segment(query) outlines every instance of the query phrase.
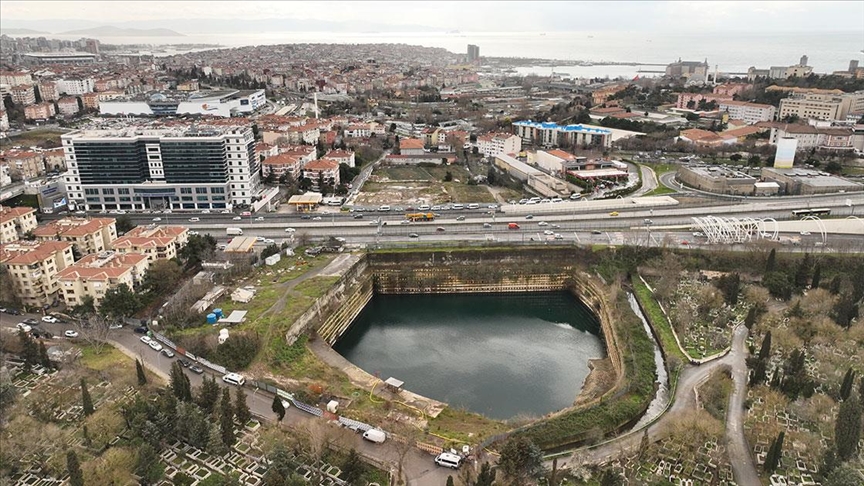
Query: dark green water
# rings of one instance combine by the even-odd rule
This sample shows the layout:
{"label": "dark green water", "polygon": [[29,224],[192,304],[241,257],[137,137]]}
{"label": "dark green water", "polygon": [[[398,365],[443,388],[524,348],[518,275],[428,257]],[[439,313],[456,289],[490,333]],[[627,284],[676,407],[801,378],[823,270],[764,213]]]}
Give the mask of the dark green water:
{"label": "dark green water", "polygon": [[606,356],[596,317],[576,298],[565,292],[539,293],[498,294],[376,295],[334,349],[361,368],[384,379],[392,376],[403,381],[407,390],[498,419],[507,419],[522,414],[538,416],[572,405],[589,371],[587,360]]}

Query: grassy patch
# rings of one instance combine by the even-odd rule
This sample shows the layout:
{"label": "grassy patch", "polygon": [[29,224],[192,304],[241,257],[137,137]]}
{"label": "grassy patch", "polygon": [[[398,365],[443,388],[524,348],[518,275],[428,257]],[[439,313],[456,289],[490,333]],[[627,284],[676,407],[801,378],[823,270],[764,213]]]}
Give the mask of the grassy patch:
{"label": "grassy patch", "polygon": [[491,203],[495,202],[494,196],[489,192],[487,187],[483,185],[469,185],[462,183],[444,183],[445,189],[450,196],[453,202],[466,203]]}
{"label": "grassy patch", "polygon": [[339,280],[340,277],[336,276],[329,276],[327,277],[315,277],[304,281],[297,285],[294,290],[309,298],[316,299],[322,295]]}
{"label": "grassy patch", "polygon": [[100,371],[113,369],[119,366],[124,367],[131,367],[131,360],[117,349],[109,345],[105,345],[99,354],[96,354],[95,349],[91,346],[85,346],[81,348],[82,354],[80,363],[85,367],[96,371]]}
{"label": "grassy patch", "polygon": [[4,148],[15,146],[23,146],[27,147],[34,146],[49,140],[56,142],[56,146],[60,147],[60,135],[68,132],[64,130],[39,129],[27,131],[7,139],[0,139],[0,145]]}
{"label": "grassy patch", "polygon": [[677,191],[662,185],[660,185],[652,191],[650,191],[642,196],[646,197],[651,196],[657,196],[669,194],[673,193],[677,193]]}
{"label": "grassy patch", "polygon": [[504,423],[487,418],[481,415],[465,410],[448,407],[441,412],[439,416],[429,422],[429,432],[440,437],[446,437],[456,443],[472,443],[483,440],[493,435],[502,433],[510,429]]}
{"label": "grassy patch", "polygon": [[631,280],[635,295],[640,304],[647,314],[648,321],[655,333],[659,338],[662,347],[667,356],[675,356],[686,362],[690,362],[690,357],[683,354],[677,344],[671,324],[660,308],[659,304],[649,289],[636,274]]}

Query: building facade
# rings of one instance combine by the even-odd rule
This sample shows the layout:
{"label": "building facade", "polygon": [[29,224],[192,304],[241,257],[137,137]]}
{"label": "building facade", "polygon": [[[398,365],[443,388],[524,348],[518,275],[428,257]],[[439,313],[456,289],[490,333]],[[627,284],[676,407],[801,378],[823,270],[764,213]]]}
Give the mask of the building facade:
{"label": "building facade", "polygon": [[142,281],[149,266],[149,261],[146,255],[133,253],[123,254],[111,251],[105,251],[99,253],[87,255],[77,262],[59,272],[57,278],[61,295],[67,306],[73,306],[81,304],[86,296],[92,297],[96,306],[100,304],[106,292],[110,289],[120,285],[125,285],[134,290]]}
{"label": "building facade", "polygon": [[72,132],[61,137],[66,156],[66,164],[69,169],[64,176],[70,201],[89,209],[229,209],[236,205],[250,205],[260,186],[260,162],[256,155],[254,138],[250,127],[237,125],[217,126],[190,125],[168,129],[151,129],[144,127],[134,127],[122,130],[89,130]]}
{"label": "building facade", "polygon": [[546,123],[529,121],[518,121],[513,123],[517,134],[523,142],[546,147],[565,145],[570,145],[611,148],[612,131],[604,128],[576,124],[563,126],[555,123]]}
{"label": "building facade", "polygon": [[821,93],[797,93],[787,98],[781,100],[778,114],[779,120],[794,115],[801,119],[838,120],[845,120],[848,114],[864,111],[864,90],[859,92],[836,95]]}
{"label": "building facade", "polygon": [[494,157],[501,154],[517,154],[521,151],[522,139],[516,135],[505,133],[495,133],[481,136],[477,138],[478,151],[486,157]]}
{"label": "building facade", "polygon": [[319,159],[307,163],[303,168],[303,177],[311,181],[313,191],[321,191],[320,182],[334,188],[340,184],[339,163],[334,160],[324,159]]}
{"label": "building facade", "polygon": [[155,260],[169,260],[177,257],[180,251],[186,244],[188,240],[188,228],[180,226],[152,226],[137,226],[112,243],[112,249],[121,254],[133,253],[146,255],[151,265]]}
{"label": "building facade", "polygon": [[58,293],[59,288],[57,276],[60,271],[72,265],[74,261],[71,243],[56,241],[35,242],[27,241],[18,241],[11,244],[4,244],[0,251],[0,265],[6,268],[11,280],[16,295],[26,306],[39,307],[49,305],[59,298]]}
{"label": "building facade", "polygon": [[0,206],[0,237],[0,243],[5,244],[22,238],[27,233],[36,229],[38,225],[35,215],[35,209],[28,207],[16,207]]}
{"label": "building facade", "polygon": [[54,104],[49,102],[45,102],[43,103],[35,104],[26,106],[24,111],[26,119],[33,120],[44,120],[53,117],[56,113]]}
{"label": "building facade", "polygon": [[111,249],[111,245],[118,237],[114,218],[64,218],[49,222],[37,228],[32,232],[39,241],[64,241],[72,243],[82,255]]}
{"label": "building facade", "polygon": [[770,121],[774,120],[776,110],[774,106],[770,105],[729,100],[719,101],[718,104],[719,110],[728,112],[730,119],[742,120],[748,124],[753,124],[764,121]]}

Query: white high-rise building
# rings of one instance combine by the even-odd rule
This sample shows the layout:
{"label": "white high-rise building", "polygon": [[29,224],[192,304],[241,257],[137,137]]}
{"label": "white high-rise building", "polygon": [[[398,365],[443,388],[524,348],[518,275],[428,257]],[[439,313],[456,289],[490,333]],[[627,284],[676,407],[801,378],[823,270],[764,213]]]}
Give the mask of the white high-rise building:
{"label": "white high-rise building", "polygon": [[773,168],[792,168],[797,148],[797,139],[793,138],[782,138],[777,141],[777,146]]}

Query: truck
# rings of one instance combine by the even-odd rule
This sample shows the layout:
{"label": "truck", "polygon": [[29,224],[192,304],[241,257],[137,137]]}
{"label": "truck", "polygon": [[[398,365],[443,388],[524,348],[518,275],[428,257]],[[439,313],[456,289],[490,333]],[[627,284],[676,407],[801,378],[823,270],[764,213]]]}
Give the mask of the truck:
{"label": "truck", "polygon": [[406,219],[410,221],[430,221],[434,220],[434,213],[428,212],[420,212],[418,213],[410,213],[406,214]]}
{"label": "truck", "polygon": [[228,236],[239,236],[243,235],[243,230],[240,228],[234,228],[230,227],[225,229]]}

